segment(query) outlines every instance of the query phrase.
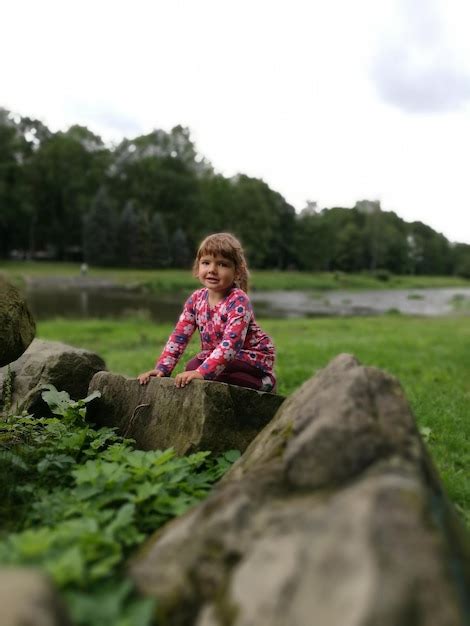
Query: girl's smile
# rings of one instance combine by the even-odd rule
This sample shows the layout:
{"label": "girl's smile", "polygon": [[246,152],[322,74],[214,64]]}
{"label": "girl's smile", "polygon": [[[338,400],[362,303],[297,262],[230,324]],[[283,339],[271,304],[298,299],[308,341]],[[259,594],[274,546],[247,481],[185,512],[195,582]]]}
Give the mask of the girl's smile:
{"label": "girl's smile", "polygon": [[233,286],[236,276],[235,266],[233,262],[226,258],[220,255],[203,255],[199,261],[198,273],[198,277],[200,281],[209,291],[215,301],[222,299],[228,290]]}

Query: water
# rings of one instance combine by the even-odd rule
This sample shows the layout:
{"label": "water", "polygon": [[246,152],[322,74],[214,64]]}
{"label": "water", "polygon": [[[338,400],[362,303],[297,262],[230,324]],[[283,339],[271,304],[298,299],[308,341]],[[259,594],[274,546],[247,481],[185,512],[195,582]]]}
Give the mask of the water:
{"label": "water", "polygon": [[82,319],[93,318],[105,318],[112,319],[130,317],[140,317],[147,318],[159,323],[175,321],[181,311],[184,297],[156,297],[138,291],[105,287],[99,288],[82,288],[70,287],[66,288],[52,287],[44,288],[29,288],[26,293],[26,297],[34,317],[38,320],[50,319],[59,317],[64,318]]}
{"label": "water", "polygon": [[[286,291],[252,292],[250,296],[257,316],[283,318],[325,316],[355,316],[384,314],[392,311],[415,315],[448,315],[457,311],[470,314],[470,288],[447,288],[443,289],[358,291],[338,291],[318,292]],[[80,287],[72,285],[29,286],[26,295],[34,316],[38,320],[60,317],[67,318],[107,318],[142,317],[158,322],[175,322],[181,310],[184,299],[182,294],[153,295],[134,290],[113,287],[104,283],[99,286]]]}
{"label": "water", "polygon": [[294,292],[282,291],[257,293],[253,299],[262,313],[265,306],[267,313],[282,317],[339,316],[352,316],[377,315],[392,312],[414,315],[423,315],[427,316],[448,315],[457,312],[470,314],[470,288],[444,288],[440,289],[422,289],[345,291],[341,290],[324,292]]}

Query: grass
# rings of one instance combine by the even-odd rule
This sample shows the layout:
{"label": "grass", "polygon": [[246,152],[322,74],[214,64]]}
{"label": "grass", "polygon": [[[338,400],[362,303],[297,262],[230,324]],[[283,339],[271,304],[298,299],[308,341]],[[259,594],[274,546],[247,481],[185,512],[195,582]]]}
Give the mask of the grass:
{"label": "grass", "polygon": [[[423,318],[390,315],[382,317],[267,320],[262,322],[263,328],[273,336],[278,351],[277,370],[280,393],[288,395],[339,352],[353,353],[365,364],[379,367],[398,377],[404,388],[419,426],[427,431],[427,443],[449,495],[470,525],[470,379],[470,326],[466,318]],[[105,359],[109,370],[131,376],[151,368],[170,332],[172,325],[157,325],[142,319],[120,321],[87,320],[74,322],[63,320],[40,322],[38,326],[38,337],[59,340],[95,351]],[[197,337],[193,339],[184,357],[184,362],[198,350]]]}
{"label": "grass", "polygon": [[[470,280],[451,276],[399,276],[390,274],[387,280],[381,280],[370,272],[347,274],[340,272],[310,272],[258,270],[252,272],[251,286],[257,290],[318,290],[347,289],[389,289],[393,288],[412,289],[470,286]],[[188,291],[194,289],[195,281],[190,270],[164,270],[113,268],[100,268],[90,267],[87,277],[104,279],[123,285],[141,285],[151,291],[160,292]],[[72,277],[80,277],[80,264],[70,263],[19,261],[2,261],[0,265],[0,272],[17,284],[21,284],[29,280],[49,278]]]}

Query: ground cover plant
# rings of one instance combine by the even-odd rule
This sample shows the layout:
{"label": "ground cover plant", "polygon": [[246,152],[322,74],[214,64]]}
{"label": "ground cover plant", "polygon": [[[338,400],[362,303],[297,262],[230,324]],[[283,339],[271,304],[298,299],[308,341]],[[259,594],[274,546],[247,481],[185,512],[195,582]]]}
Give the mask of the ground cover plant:
{"label": "ground cover plant", "polygon": [[[470,337],[470,326],[466,317],[421,318],[390,314],[382,317],[263,320],[262,325],[274,339],[278,351],[277,370],[280,394],[291,394],[299,385],[341,351],[355,354],[364,364],[379,367],[394,375],[400,380],[449,495],[470,525],[470,355],[468,348]],[[76,321],[58,320],[39,323],[38,333],[41,338],[59,340],[96,351],[106,360],[108,369],[133,377],[152,366],[171,330],[171,325],[157,325],[142,319],[127,319],[121,321],[99,320]],[[198,344],[195,337],[185,353],[185,360],[197,352]]]}
{"label": "ground cover plant", "polygon": [[[321,290],[344,289],[410,289],[470,286],[470,280],[454,276],[395,275],[387,271],[363,272],[356,273],[326,272],[256,270],[252,272],[251,283],[255,290]],[[147,269],[106,268],[90,267],[86,276],[91,279],[104,279],[117,284],[139,286],[155,293],[173,293],[177,291],[189,291],[195,288],[196,282],[189,269]],[[44,278],[55,279],[76,277],[80,276],[80,264],[74,263],[11,261],[0,261],[0,272],[17,284],[23,284],[27,281]]]}
{"label": "ground cover plant", "polygon": [[39,418],[24,414],[16,415],[5,406],[5,415],[0,422],[0,470],[2,478],[0,485],[0,563],[8,565],[33,565],[46,570],[62,591],[72,616],[73,623],[79,626],[144,626],[151,622],[154,605],[152,600],[138,598],[124,570],[125,560],[147,535],[206,496],[215,481],[219,479],[239,454],[234,450],[214,460],[205,452],[177,458],[172,450],[144,452],[133,448],[132,441],[121,438],[110,428],[94,429],[85,419],[86,405],[96,394],[77,402],[71,401],[67,394],[49,386],[42,395],[52,411],[52,416]]}

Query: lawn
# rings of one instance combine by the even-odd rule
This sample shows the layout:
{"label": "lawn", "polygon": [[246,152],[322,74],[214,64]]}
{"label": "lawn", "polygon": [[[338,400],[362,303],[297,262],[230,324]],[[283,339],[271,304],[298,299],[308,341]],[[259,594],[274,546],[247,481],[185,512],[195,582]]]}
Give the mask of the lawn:
{"label": "lawn", "polygon": [[[351,289],[386,289],[393,288],[410,289],[470,286],[470,280],[451,276],[397,276],[386,272],[347,274],[340,272],[310,272],[263,270],[252,271],[251,280],[252,288],[258,290],[312,290]],[[165,270],[113,268],[99,268],[91,267],[86,275],[90,278],[103,279],[123,285],[140,285],[151,291],[160,292],[188,291],[194,288],[195,280],[192,276],[190,269],[175,270],[171,269]],[[0,272],[17,284],[47,278],[80,277],[80,264],[70,263],[17,261],[1,261]]]}
{"label": "lawn", "polygon": [[[420,428],[426,428],[428,445],[450,496],[470,525],[470,352],[468,348],[470,340],[470,325],[465,317],[453,318],[421,318],[389,315],[381,317],[361,318],[335,318],[262,321],[262,325],[274,338],[278,350],[277,371],[280,393],[288,395],[338,353],[347,352],[354,354],[365,364],[379,367],[396,376],[403,386]],[[93,320],[72,322],[64,320],[41,322],[38,326],[38,337],[59,340],[95,351],[105,359],[109,370],[131,376],[151,368],[171,329],[171,325],[156,325],[146,320],[128,319],[123,321]],[[188,357],[195,353],[199,344],[194,338],[186,353]]]}

